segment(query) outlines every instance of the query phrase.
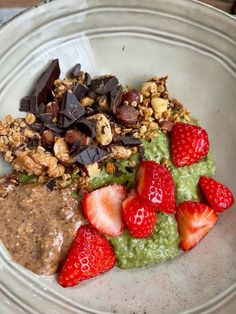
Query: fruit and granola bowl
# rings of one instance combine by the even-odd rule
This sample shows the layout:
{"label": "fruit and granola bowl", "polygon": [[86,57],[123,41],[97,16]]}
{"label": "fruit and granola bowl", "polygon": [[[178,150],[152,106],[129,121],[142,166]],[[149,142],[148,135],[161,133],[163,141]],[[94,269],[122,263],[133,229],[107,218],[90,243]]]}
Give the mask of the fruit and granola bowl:
{"label": "fruit and granola bowl", "polygon": [[234,202],[233,194],[228,187],[214,178],[215,166],[210,150],[210,141],[206,132],[179,101],[170,97],[167,88],[167,77],[156,76],[145,82],[137,89],[122,86],[114,75],[107,74],[93,78],[77,64],[66,78],[60,79],[59,59],[53,60],[38,80],[32,93],[21,100],[19,109],[26,114],[21,118],[14,118],[10,115],[0,122],[0,150],[4,159],[12,165],[14,171],[0,179],[0,238],[14,261],[40,276],[58,273],[57,280],[62,287],[69,287],[110,270],[115,265],[123,269],[150,266],[176,257],[182,252],[189,252],[201,241],[216,224],[222,212],[230,208]]}

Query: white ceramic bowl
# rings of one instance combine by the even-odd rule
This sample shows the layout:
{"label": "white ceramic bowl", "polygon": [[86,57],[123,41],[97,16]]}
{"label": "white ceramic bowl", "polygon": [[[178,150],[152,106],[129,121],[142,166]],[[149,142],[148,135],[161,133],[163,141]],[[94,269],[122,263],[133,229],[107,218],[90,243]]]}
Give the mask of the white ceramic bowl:
{"label": "white ceramic bowl", "polygon": [[[189,0],[133,0],[129,1],[125,0],[58,0],[40,5],[27,11],[3,26],[0,30],[0,95],[1,117],[7,114],[20,115],[18,111],[19,99],[30,91],[36,79],[51,59],[59,57],[63,74],[77,62],[81,63],[84,69],[94,74],[111,72],[117,75],[121,82],[136,85],[155,74],[169,75],[169,88],[172,95],[180,99],[202,123],[207,128],[211,142],[211,148],[217,163],[217,178],[236,191],[236,122],[236,20],[219,11]],[[82,283],[75,288],[63,289],[55,283],[55,278],[38,277],[11,262],[9,256],[4,248],[0,248],[0,312],[5,314],[26,313],[68,314],[75,313],[152,313],[209,313],[216,310],[220,313],[236,313],[235,297],[236,293],[236,207],[221,215],[219,222],[212,232],[192,251],[166,263],[145,269],[137,269],[126,271],[116,268],[100,277]],[[10,170],[2,162],[1,173]]]}

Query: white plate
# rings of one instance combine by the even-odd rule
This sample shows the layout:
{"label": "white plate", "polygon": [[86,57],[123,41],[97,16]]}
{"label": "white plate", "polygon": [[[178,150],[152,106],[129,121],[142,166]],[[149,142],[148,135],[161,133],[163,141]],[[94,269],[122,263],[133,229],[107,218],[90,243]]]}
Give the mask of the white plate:
{"label": "white plate", "polygon": [[[184,0],[175,1],[169,0],[130,0],[89,0],[56,0],[29,10],[1,28],[0,33],[0,92],[1,116],[8,114],[20,115],[18,111],[19,99],[28,93],[39,75],[51,59],[59,56],[63,73],[77,62],[81,63],[84,69],[94,74],[109,72],[117,74],[121,82],[136,85],[155,74],[169,75],[169,88],[172,95],[179,98],[201,121],[208,131],[211,141],[211,148],[217,163],[217,178],[236,191],[236,145],[236,21],[226,14],[195,2]],[[0,282],[1,286],[0,312],[5,314],[16,313],[67,313],[149,313],[208,313],[223,307],[222,313],[236,313],[235,297],[236,293],[236,215],[235,207],[220,216],[220,221],[211,233],[192,251],[170,262],[149,268],[125,271],[117,268],[101,276],[83,283],[74,288],[64,289],[57,285],[54,278],[38,277],[12,262],[4,248],[0,248]],[[1,168],[3,173],[7,171],[5,163]]]}

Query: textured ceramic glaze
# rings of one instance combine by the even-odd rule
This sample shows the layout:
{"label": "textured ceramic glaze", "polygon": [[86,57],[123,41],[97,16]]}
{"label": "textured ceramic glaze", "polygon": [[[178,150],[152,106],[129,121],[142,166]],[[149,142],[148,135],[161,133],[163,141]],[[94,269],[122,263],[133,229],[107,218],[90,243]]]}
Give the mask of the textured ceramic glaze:
{"label": "textured ceramic glaze", "polygon": [[[36,79],[51,59],[59,56],[63,73],[79,61],[84,69],[94,74],[115,73],[123,84],[136,85],[155,74],[169,75],[169,87],[171,94],[183,102],[208,130],[211,142],[211,148],[217,163],[217,178],[228,185],[236,193],[236,146],[236,87],[236,20],[221,12],[188,0],[145,0],[141,1],[111,0],[58,0],[30,9],[2,27],[0,33],[0,117],[7,114],[20,115],[18,108],[19,99],[30,91]],[[236,313],[235,295],[236,283],[236,252],[235,248],[236,230],[236,207],[221,215],[220,221],[211,233],[192,251],[170,262],[149,268],[124,271],[117,268],[101,276],[83,283],[74,288],[63,289],[55,283],[55,278],[38,277],[11,262],[9,256],[4,248],[0,247],[0,312],[5,314],[26,313],[68,314],[77,313],[118,313],[122,314],[135,313],[161,314],[192,313]],[[10,169],[2,161],[1,166],[1,175]]]}

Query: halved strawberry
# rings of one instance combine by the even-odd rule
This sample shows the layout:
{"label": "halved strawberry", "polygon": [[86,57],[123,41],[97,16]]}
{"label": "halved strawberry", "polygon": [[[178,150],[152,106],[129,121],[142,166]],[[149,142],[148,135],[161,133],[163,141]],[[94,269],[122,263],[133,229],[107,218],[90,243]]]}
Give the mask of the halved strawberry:
{"label": "halved strawberry", "polygon": [[175,196],[174,198],[175,185],[171,173],[163,166],[154,161],[141,161],[140,165],[136,175],[137,189],[139,196],[146,200],[148,205],[156,207],[159,211],[171,214],[175,212]]}
{"label": "halved strawberry", "polygon": [[108,240],[93,227],[89,225],[83,225],[78,229],[76,238],[73,243],[69,251],[68,256],[64,264],[57,280],[60,285],[64,287],[70,287],[76,285],[83,280],[91,278],[107,271],[113,267],[116,262],[116,258],[112,248]]}
{"label": "halved strawberry", "polygon": [[199,185],[211,207],[218,213],[223,211],[231,207],[234,203],[234,197],[232,193],[229,189],[228,187],[217,181],[212,178],[204,176],[201,176],[199,180]]}
{"label": "halved strawberry", "polygon": [[95,228],[101,232],[111,236],[118,236],[122,233],[125,228],[125,224],[123,218],[121,209],[123,200],[126,198],[126,191],[123,185],[110,185],[105,187],[95,190],[85,195],[82,201],[82,205],[84,214],[87,219]]}
{"label": "halved strawberry", "polygon": [[184,251],[191,250],[212,228],[218,220],[218,216],[213,209],[202,203],[190,201],[187,201],[182,203],[177,207],[176,212],[176,218],[178,225],[178,229],[180,237],[180,246]]}
{"label": "halved strawberry", "polygon": [[125,221],[129,230],[131,234],[137,238],[142,238],[149,237],[152,233],[154,229],[156,222],[157,214],[156,210],[152,207],[148,206],[140,197],[136,192],[131,192],[128,196],[122,203],[122,210]]}
{"label": "halved strawberry", "polygon": [[176,122],[173,127],[171,134],[171,144],[172,158],[175,165],[177,167],[189,166],[197,162],[202,158],[206,156],[209,150],[209,142],[207,132],[202,128],[198,126],[185,123],[181,122]]}

